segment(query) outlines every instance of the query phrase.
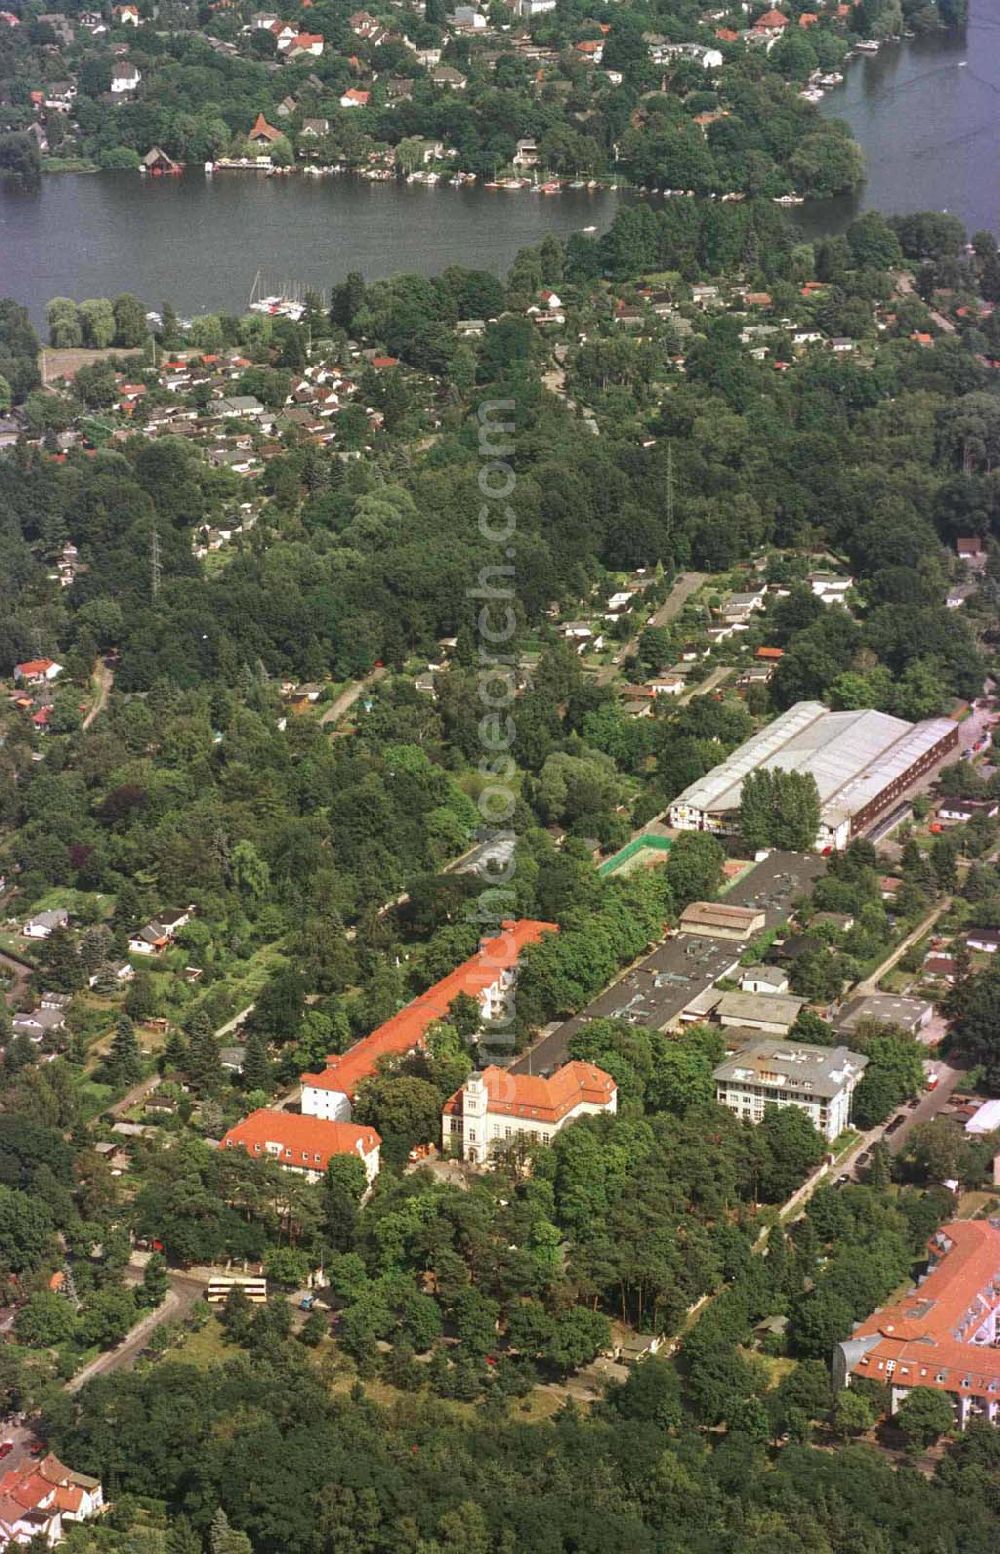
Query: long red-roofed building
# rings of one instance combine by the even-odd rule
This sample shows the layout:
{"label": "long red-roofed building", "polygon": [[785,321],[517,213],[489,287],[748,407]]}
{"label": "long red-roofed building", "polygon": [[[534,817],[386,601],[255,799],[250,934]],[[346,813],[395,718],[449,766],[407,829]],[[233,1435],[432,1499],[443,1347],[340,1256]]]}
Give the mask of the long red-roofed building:
{"label": "long red-roofed building", "polygon": [[263,1108],[255,1111],[228,1130],[221,1142],[222,1149],[241,1148],[256,1158],[270,1157],[285,1169],[304,1174],[309,1181],[317,1181],[324,1173],[331,1159],[341,1154],[356,1155],[363,1163],[370,1184],[378,1174],[381,1137],[374,1128],[351,1123],[322,1120],[316,1117]]}
{"label": "long red-roofed building", "polygon": [[470,1076],[463,1087],[448,1099],[443,1108],[442,1137],[444,1149],[472,1163],[485,1163],[494,1151],[518,1140],[547,1144],[560,1129],[580,1116],[617,1111],[617,1086],[612,1077],[593,1064],[571,1060],[547,1078],[513,1073],[494,1065]]}
{"label": "long red-roofed building", "polygon": [[890,1387],[892,1413],[913,1388],[924,1387],[950,1395],[958,1424],[963,1429],[972,1417],[1000,1423],[1000,1264],[1000,1225],[995,1221],[955,1221],[942,1227],[929,1242],[931,1271],[903,1300],[877,1311],[834,1350],[834,1381],[837,1386],[848,1386],[852,1376],[869,1378]]}
{"label": "long red-roofed building", "polygon": [[484,1024],[499,1019],[514,982],[521,953],[548,933],[558,931],[556,924],[529,919],[505,922],[499,935],[481,944],[480,951],[340,1056],[331,1056],[323,1073],[302,1075],[302,1110],[305,1115],[334,1120],[349,1120],[358,1085],[375,1074],[379,1060],[387,1056],[401,1057],[422,1047],[429,1026],[448,1017],[451,1005],[461,993],[478,1001]]}

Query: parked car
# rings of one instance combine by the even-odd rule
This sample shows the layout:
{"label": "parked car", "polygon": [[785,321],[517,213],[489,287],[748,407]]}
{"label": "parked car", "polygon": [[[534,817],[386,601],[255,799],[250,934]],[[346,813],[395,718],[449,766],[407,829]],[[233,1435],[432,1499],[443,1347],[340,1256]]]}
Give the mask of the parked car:
{"label": "parked car", "polygon": [[5,1458],[14,1450],[14,1443],[10,1441],[5,1441],[0,1444],[0,1460]]}
{"label": "parked car", "polygon": [[887,1135],[891,1135],[904,1125],[907,1119],[905,1115],[899,1115],[890,1122],[885,1131]]}

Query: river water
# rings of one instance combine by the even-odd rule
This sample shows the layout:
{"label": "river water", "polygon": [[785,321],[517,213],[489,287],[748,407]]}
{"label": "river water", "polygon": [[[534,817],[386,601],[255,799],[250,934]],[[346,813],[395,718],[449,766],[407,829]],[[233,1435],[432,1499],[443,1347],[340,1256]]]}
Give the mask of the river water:
{"label": "river water", "polygon": [[[352,268],[371,278],[406,270],[433,275],[451,262],[503,271],[519,249],[552,231],[561,236],[585,227],[606,228],[625,196],[605,191],[567,191],[554,198],[532,193],[368,183],[344,176],[326,179],[270,178],[252,173],[217,173],[212,179],[193,169],[180,178],[143,179],[136,173],[49,176],[35,193],[0,190],[0,293],[24,302],[41,324],[46,301],[57,294],[81,299],[133,290],[152,308],[169,299],[183,314],[239,309],[247,302],[258,268],[270,289],[286,280],[323,289]],[[972,0],[967,32],[902,41],[847,66],[847,81],[824,99],[822,112],[847,121],[866,152],[869,180],[853,198],[809,204],[794,213],[808,237],[842,229],[860,210],[873,207],[889,212],[948,208],[970,229],[1000,229],[1000,2]]]}

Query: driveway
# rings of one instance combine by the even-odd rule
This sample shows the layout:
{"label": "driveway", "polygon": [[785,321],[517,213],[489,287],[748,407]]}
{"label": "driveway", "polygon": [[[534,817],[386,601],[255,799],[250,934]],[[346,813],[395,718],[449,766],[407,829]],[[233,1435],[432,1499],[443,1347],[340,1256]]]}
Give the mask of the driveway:
{"label": "driveway", "polygon": [[342,691],[318,719],[322,726],[335,723],[351,708],[364,692],[384,676],[387,671],[383,668],[376,668],[363,679],[353,682]]}

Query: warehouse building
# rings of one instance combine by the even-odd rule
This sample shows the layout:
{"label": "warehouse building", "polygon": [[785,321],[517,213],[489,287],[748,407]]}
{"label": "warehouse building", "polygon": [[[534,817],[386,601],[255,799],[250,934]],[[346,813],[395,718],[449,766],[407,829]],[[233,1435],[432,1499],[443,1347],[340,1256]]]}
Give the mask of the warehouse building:
{"label": "warehouse building", "polygon": [[669,808],[669,822],[675,829],[721,833],[737,832],[742,783],[749,774],[766,768],[813,775],[821,802],[821,822],[815,846],[819,850],[844,848],[913,783],[958,745],[958,725],[941,717],[914,724],[874,710],[831,712],[819,702],[798,702],[677,796]]}

